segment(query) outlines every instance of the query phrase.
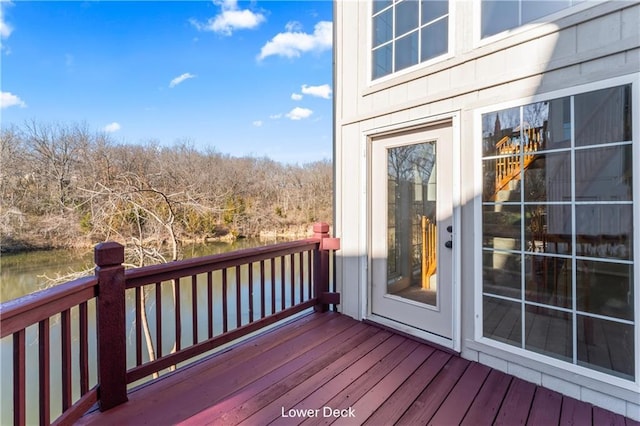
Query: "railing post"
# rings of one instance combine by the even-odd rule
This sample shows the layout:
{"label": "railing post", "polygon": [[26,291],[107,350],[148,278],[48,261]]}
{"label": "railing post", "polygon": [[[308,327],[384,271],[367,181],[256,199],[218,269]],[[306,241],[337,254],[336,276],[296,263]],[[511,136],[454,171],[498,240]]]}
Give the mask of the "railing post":
{"label": "railing post", "polygon": [[95,273],[98,279],[97,315],[99,404],[100,410],[104,411],[127,401],[126,364],[125,295],[124,258],[124,247],[120,244],[113,242],[105,242],[97,245],[94,252],[96,268]]}
{"label": "railing post", "polygon": [[322,222],[313,224],[314,238],[320,239],[319,246],[314,255],[314,287],[315,295],[318,299],[318,303],[314,307],[315,312],[326,312],[329,308],[329,304],[340,304],[340,297],[339,293],[331,292],[329,288],[330,278],[330,267],[329,252],[332,250],[340,250],[340,240],[337,238],[331,238],[329,234],[329,224]]}
{"label": "railing post", "polygon": [[329,292],[329,253],[327,250],[323,250],[322,240],[329,237],[329,224],[322,222],[320,222],[313,225],[314,238],[319,238],[320,242],[319,247],[314,254],[314,288],[316,297],[318,297],[319,301],[314,307],[314,312],[325,312],[329,309],[329,305],[323,301],[323,295]]}

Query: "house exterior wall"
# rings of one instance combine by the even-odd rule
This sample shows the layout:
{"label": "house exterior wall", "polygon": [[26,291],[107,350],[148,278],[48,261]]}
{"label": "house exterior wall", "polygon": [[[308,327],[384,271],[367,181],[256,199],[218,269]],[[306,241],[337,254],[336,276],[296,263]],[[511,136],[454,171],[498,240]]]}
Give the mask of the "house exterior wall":
{"label": "house exterior wall", "polygon": [[[336,1],[335,6],[335,156],[336,206],[335,231],[342,245],[337,264],[338,287],[342,295],[341,312],[358,319],[366,317],[368,246],[368,174],[373,172],[368,167],[367,136],[378,129],[397,128],[433,118],[455,116],[460,152],[459,163],[455,170],[459,179],[460,260],[459,291],[460,351],[463,356],[635,419],[640,420],[640,391],[636,376],[636,383],[607,378],[604,374],[582,374],[557,363],[520,353],[515,353],[483,341],[481,325],[478,318],[481,280],[479,246],[482,233],[479,224],[481,163],[477,145],[481,143],[480,112],[489,109],[499,110],[502,105],[523,105],[538,99],[548,99],[607,86],[619,81],[626,83],[632,82],[634,163],[638,164],[640,73],[640,2],[585,2],[550,16],[545,21],[526,25],[485,40],[479,40],[479,1],[452,1],[449,16],[451,52],[445,59],[420,65],[375,81],[370,80],[371,3],[367,1]],[[639,354],[638,341],[639,279],[635,276],[635,354]],[[636,229],[634,236],[636,251],[638,247],[638,167],[634,167],[634,182]]]}

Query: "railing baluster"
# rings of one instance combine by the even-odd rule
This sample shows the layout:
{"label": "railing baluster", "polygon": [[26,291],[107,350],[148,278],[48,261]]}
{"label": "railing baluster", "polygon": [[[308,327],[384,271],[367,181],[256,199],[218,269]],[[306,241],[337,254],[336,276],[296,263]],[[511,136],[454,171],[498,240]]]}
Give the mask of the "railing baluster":
{"label": "railing baluster", "polygon": [[291,302],[291,306],[295,305],[295,257],[293,253],[290,256],[290,286]]}
{"label": "railing baluster", "polygon": [[155,293],[156,315],[156,354],[157,358],[162,357],[162,286],[160,281],[155,284]]}
{"label": "railing baluster", "polygon": [[308,299],[312,299],[312,252],[307,250],[306,255],[307,260],[308,286]]}
{"label": "railing baluster", "polygon": [[261,318],[264,318],[266,316],[265,307],[265,267],[264,260],[260,260],[260,276],[261,298]]}
{"label": "railing baluster", "polygon": [[141,295],[142,289],[141,287],[136,287],[135,290],[135,342],[136,364],[138,366],[142,364],[142,320],[141,309],[145,309],[144,308]]}
{"label": "railing baluster", "polygon": [[210,270],[207,274],[207,294],[208,306],[207,304],[208,310],[207,315],[208,323],[208,338],[213,338],[213,308],[214,310],[213,303],[213,280],[212,273]]}
{"label": "railing baluster", "polygon": [[192,280],[191,284],[192,296],[192,341],[195,345],[198,341],[198,318],[197,313],[198,315],[197,298],[197,275],[191,275]]}
{"label": "railing baluster", "polygon": [[241,327],[241,286],[240,288],[241,278],[240,280],[241,270],[240,265],[235,267],[236,285],[236,327]]}
{"label": "railing baluster", "polygon": [[13,334],[13,393],[14,397],[13,406],[13,411],[14,425],[21,426],[25,425],[26,419],[25,378],[25,330],[21,329]]}
{"label": "railing baluster", "polygon": [[176,352],[181,349],[181,307],[180,300],[181,302],[180,286],[180,279],[174,279],[174,287],[175,291],[174,295],[175,311],[175,342]]}
{"label": "railing baluster", "polygon": [[304,253],[300,252],[298,257],[299,259],[298,264],[299,262],[299,280],[300,298],[300,302],[301,304],[304,300],[304,269],[303,254]]}
{"label": "railing baluster", "polygon": [[89,373],[88,350],[88,305],[86,301],[79,304],[79,348],[80,380],[80,394],[83,395],[89,391]]}
{"label": "railing baluster", "polygon": [[285,276],[285,256],[281,256],[280,258],[281,280],[281,309],[284,310],[286,305],[285,303],[286,301],[286,297]]}
{"label": "railing baluster", "polygon": [[276,274],[275,267],[275,258],[271,258],[270,260],[271,272],[271,314],[274,314],[276,309],[276,282],[275,278]]}
{"label": "railing baluster", "polygon": [[222,299],[223,307],[222,305],[223,313],[222,312],[223,320],[223,333],[226,333],[228,330],[228,306],[227,287],[228,283],[227,282],[227,270],[226,268],[222,270]]}
{"label": "railing baluster", "polygon": [[62,362],[62,412],[66,411],[72,404],[72,385],[71,354],[71,335],[70,310],[67,309],[61,312],[61,348],[62,354],[61,358]]}
{"label": "railing baluster", "polygon": [[39,420],[41,425],[46,425],[50,424],[50,325],[50,320],[47,318],[39,322],[38,333],[39,367]]}
{"label": "railing baluster", "polygon": [[253,263],[250,262],[248,265],[248,293],[249,315],[249,323],[253,322],[254,309],[253,308]]}

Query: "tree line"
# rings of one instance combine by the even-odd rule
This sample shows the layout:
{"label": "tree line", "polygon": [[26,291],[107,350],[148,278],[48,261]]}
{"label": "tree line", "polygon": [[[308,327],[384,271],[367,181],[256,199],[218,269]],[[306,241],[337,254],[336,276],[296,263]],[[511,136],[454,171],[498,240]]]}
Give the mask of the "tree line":
{"label": "tree line", "polygon": [[179,242],[258,235],[264,232],[275,234],[306,232],[308,225],[318,220],[330,221],[332,213],[332,164],[327,160],[301,165],[282,164],[267,158],[235,157],[218,152],[214,149],[198,150],[188,141],[181,141],[168,148],[152,141],[142,144],[118,143],[109,134],[90,131],[85,123],[55,124],[34,121],[3,128],[0,133],[0,235],[3,250],[37,247],[54,247],[89,246],[99,241],[114,240],[158,253],[169,243],[172,258],[176,258]]}

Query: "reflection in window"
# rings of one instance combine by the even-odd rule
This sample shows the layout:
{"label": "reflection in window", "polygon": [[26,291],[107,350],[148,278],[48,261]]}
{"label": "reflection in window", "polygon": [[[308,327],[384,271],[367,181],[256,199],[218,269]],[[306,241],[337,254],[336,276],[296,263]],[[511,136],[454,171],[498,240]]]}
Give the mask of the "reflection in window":
{"label": "reflection in window", "polygon": [[[484,114],[482,118],[483,185],[482,204],[483,303],[486,337],[577,364],[631,379],[637,367],[634,363],[634,317],[633,190],[633,156],[631,96],[630,84]],[[525,325],[522,336],[494,325],[497,316],[510,317],[524,314]],[[619,356],[612,348],[625,347]]]}
{"label": "reflection in window", "polygon": [[448,1],[438,0],[401,0],[396,2],[386,1],[374,1],[372,11],[372,78],[375,79],[440,56],[448,52]]}
{"label": "reflection in window", "polygon": [[[572,330],[572,322],[570,313],[552,309],[547,309],[535,306],[527,306],[525,317],[526,328],[528,331],[525,345],[526,349],[571,362],[573,351]],[[548,339],[548,330],[554,330],[555,337],[560,344]]]}
{"label": "reflection in window", "polygon": [[520,26],[569,7],[583,0],[482,0],[481,7],[481,37],[483,38]]}

